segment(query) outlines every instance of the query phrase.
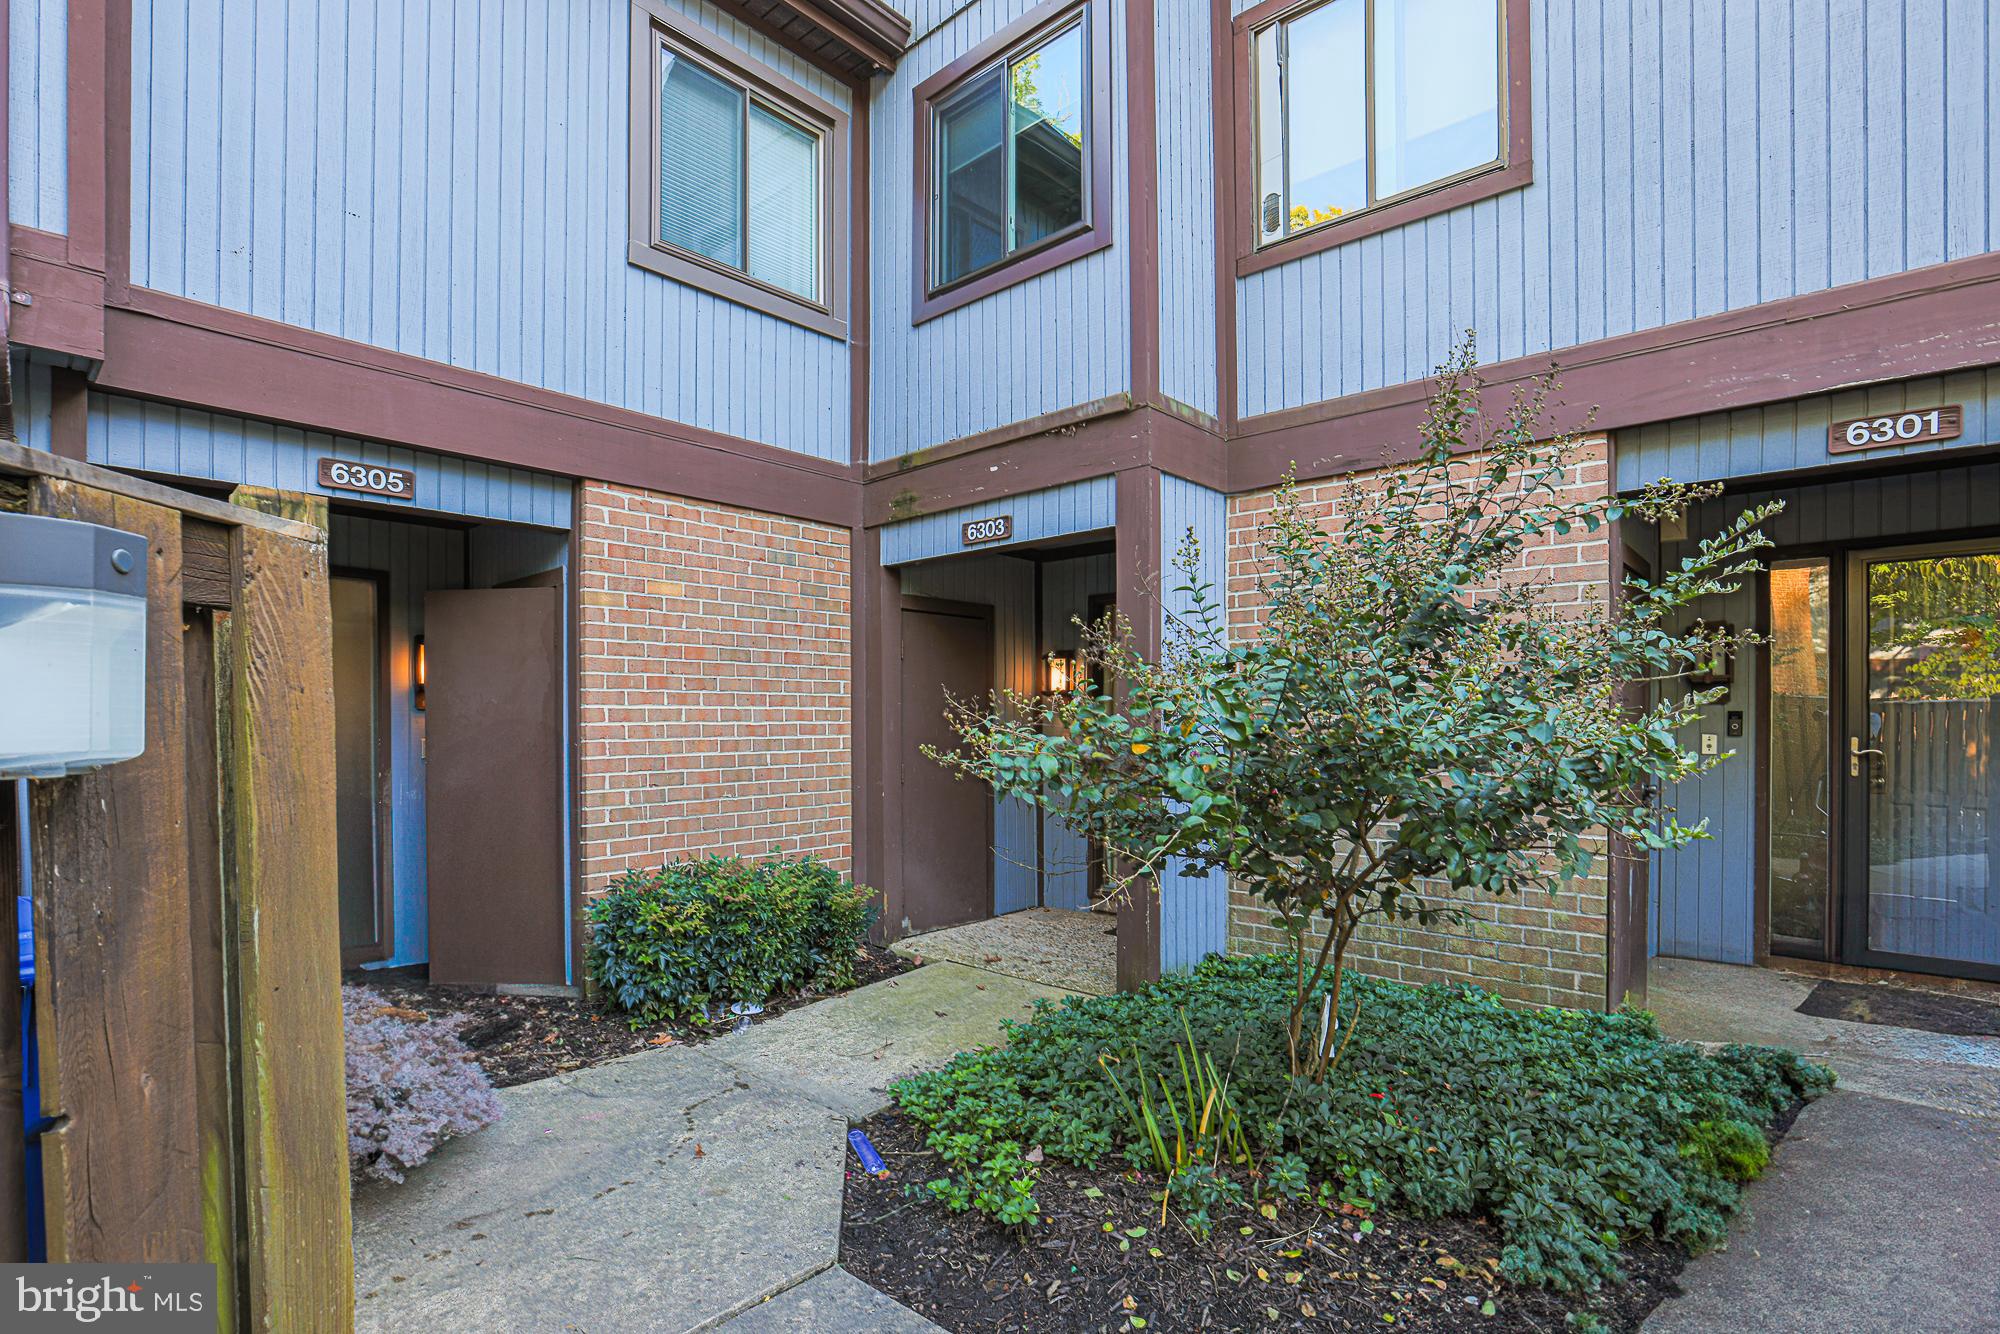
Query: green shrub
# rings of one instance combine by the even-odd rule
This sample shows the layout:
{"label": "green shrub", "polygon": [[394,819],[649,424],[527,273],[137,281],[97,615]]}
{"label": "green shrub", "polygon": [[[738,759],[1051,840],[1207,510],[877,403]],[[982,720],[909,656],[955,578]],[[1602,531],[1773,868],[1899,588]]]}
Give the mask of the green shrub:
{"label": "green shrub", "polygon": [[711,1002],[756,1002],[809,985],[831,990],[852,985],[858,948],[877,912],[872,891],[854,885],[816,858],[800,857],[753,863],[734,857],[709,857],[624,873],[589,908],[589,965],[594,982],[639,1026],[666,1021],[699,1019]]}
{"label": "green shrub", "polygon": [[1648,1233],[1700,1248],[1722,1239],[1740,1187],[1721,1162],[1682,1151],[1704,1123],[1738,1122],[1759,1136],[1783,1107],[1829,1088],[1831,1073],[1778,1049],[1732,1046],[1711,1053],[1663,1039],[1649,1015],[1513,1009],[1476,987],[1408,987],[1370,978],[1349,979],[1342,1004],[1347,1050],[1322,1083],[1290,1076],[1284,1017],[1293,1001],[1290,958],[1218,959],[1136,993],[1042,1004],[1033,1018],[1010,1028],[1007,1046],[962,1055],[943,1069],[896,1082],[891,1092],[955,1170],[980,1181],[979,1167],[1017,1162],[1025,1147],[1087,1168],[1116,1160],[1157,1176],[1154,1147],[1099,1064],[1100,1056],[1177,1072],[1177,1048],[1230,1053],[1229,1097],[1257,1160],[1254,1170],[1232,1165],[1160,1185],[1203,1224],[1237,1192],[1295,1195],[1308,1179],[1322,1202],[1392,1205],[1422,1215],[1475,1212],[1492,1218],[1503,1232],[1502,1270],[1511,1280],[1575,1290],[1615,1276],[1621,1242]]}
{"label": "green shrub", "polygon": [[1694,1125],[1680,1149],[1683,1155],[1692,1159],[1709,1172],[1732,1181],[1749,1182],[1761,1175],[1770,1160],[1770,1144],[1758,1126],[1738,1120],[1705,1120]]}

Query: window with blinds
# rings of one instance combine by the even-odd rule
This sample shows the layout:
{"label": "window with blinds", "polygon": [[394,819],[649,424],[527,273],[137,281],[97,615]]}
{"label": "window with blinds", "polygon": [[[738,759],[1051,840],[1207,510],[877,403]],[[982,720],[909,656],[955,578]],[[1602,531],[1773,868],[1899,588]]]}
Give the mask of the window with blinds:
{"label": "window with blinds", "polygon": [[663,39],[658,62],[658,243],[743,275],[755,282],[820,306],[825,304],[827,241],[824,157],[828,128],[705,65]]}

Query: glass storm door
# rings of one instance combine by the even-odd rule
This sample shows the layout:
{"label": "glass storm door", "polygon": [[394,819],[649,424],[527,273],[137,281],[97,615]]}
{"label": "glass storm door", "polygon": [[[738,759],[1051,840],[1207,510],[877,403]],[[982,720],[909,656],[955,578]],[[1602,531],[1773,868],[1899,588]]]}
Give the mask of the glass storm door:
{"label": "glass storm door", "polygon": [[1824,556],[1772,562],[1769,577],[1769,747],[1768,751],[1769,927],[1774,951],[1826,958],[1832,909],[1833,805],[1831,753],[1834,728],[1832,683],[1832,562]]}
{"label": "glass storm door", "polygon": [[[1984,542],[1854,553],[1846,566],[1847,707],[1834,762],[1845,791],[1842,956],[1851,962],[2000,979],[2000,765],[1994,760],[2000,736],[2000,543]],[[1777,929],[1777,878],[1773,876],[1773,930]]]}

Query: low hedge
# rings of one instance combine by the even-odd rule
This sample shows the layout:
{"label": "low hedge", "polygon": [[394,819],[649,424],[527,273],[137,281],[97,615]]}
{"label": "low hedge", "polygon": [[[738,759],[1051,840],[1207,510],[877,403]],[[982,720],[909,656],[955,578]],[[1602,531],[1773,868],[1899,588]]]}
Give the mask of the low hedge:
{"label": "low hedge", "polygon": [[808,986],[831,990],[853,985],[858,950],[878,911],[872,891],[855,885],[815,857],[792,857],[759,862],[716,856],[623,873],[588,909],[590,932],[589,965],[594,981],[637,1026],[703,1019],[712,1003],[754,1002]]}
{"label": "low hedge", "polygon": [[1246,1132],[1251,1159],[1196,1166],[1160,1183],[1197,1233],[1222,1221],[1215,1213],[1274,1192],[1352,1206],[1392,1205],[1419,1215],[1480,1214],[1494,1219],[1505,1239],[1501,1270],[1510,1280],[1574,1290],[1617,1276],[1621,1243],[1648,1234],[1700,1248],[1723,1239],[1743,1181],[1763,1168],[1767,1130],[1779,1112],[1832,1086],[1832,1073],[1785,1050],[1738,1045],[1708,1051],[1663,1039],[1649,1014],[1513,1008],[1475,987],[1413,987],[1350,974],[1342,1000],[1349,1045],[1323,1084],[1290,1077],[1284,1032],[1293,960],[1278,956],[1218,959],[1135,993],[1039,1005],[1034,1018],[1010,1027],[1006,1046],[961,1055],[943,1069],[895,1082],[891,1092],[957,1174],[930,1191],[951,1208],[975,1207],[1006,1222],[1033,1225],[1034,1159],[1044,1156],[1091,1168],[1119,1160],[1159,1179],[1154,1151],[1105,1062],[1135,1091],[1139,1067],[1185,1080],[1175,1048],[1191,1040],[1228,1084],[1228,1100]]}

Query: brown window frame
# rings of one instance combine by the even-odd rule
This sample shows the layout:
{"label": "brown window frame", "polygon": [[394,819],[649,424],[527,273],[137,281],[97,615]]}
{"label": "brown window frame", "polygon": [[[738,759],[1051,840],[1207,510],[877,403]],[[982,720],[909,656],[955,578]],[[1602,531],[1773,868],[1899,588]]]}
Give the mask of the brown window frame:
{"label": "brown window frame", "polygon": [[[845,341],[848,334],[850,116],[835,105],[655,0],[633,0],[631,18],[628,263],[781,320]],[[824,168],[820,171],[823,301],[813,301],[751,277],[748,273],[664,242],[660,235],[659,144],[661,53],[667,49],[821,135]]]}
{"label": "brown window frame", "polygon": [[[1048,0],[919,83],[913,93],[913,269],[912,326],[922,323],[1109,247],[1112,243],[1112,119],[1111,46],[1104,0]],[[937,194],[932,167],[937,111],[963,87],[1010,57],[1067,27],[1079,20],[1084,40],[1088,98],[1084,219],[983,269],[942,286],[932,284]]]}
{"label": "brown window frame", "polygon": [[1257,177],[1254,33],[1319,7],[1330,0],[1265,0],[1232,20],[1233,117],[1236,153],[1235,272],[1242,277],[1529,185],[1533,178],[1531,115],[1532,106],[1529,0],[1497,0],[1501,22],[1501,155],[1497,160],[1415,188],[1299,233],[1260,244],[1257,222],[1260,196]]}

